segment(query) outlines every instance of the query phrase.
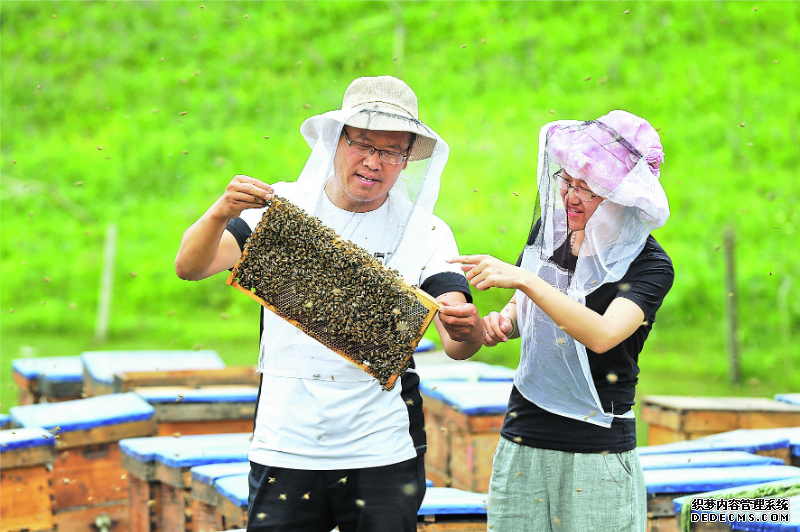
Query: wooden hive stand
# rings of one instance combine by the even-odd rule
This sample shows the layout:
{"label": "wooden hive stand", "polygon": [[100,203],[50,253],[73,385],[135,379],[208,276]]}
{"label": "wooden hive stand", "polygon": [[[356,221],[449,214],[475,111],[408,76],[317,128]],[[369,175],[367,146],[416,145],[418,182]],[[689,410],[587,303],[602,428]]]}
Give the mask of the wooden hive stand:
{"label": "wooden hive stand", "polygon": [[106,397],[11,407],[12,423],[25,427],[42,427],[52,432],[56,442],[56,456],[51,474],[55,503],[55,520],[59,532],[86,531],[100,518],[118,530],[128,530],[128,483],[122,466],[118,441],[124,438],[152,435],[155,431],[154,409],[133,393]]}
{"label": "wooden hive stand", "polygon": [[0,531],[5,532],[28,530],[32,532],[50,530],[55,528],[53,496],[53,479],[50,471],[56,456],[55,441],[51,433],[41,428],[16,428],[0,431]]}
{"label": "wooden hive stand", "polygon": [[226,365],[214,350],[180,350],[144,351],[95,351],[85,352],[80,355],[84,369],[83,385],[84,391],[89,397],[114,393],[114,374],[132,371],[162,371],[208,369],[222,369]]}
{"label": "wooden hive stand", "polygon": [[249,474],[250,468],[250,463],[247,461],[218,464],[213,464],[198,466],[191,468],[192,486],[191,490],[192,500],[191,508],[194,525],[194,532],[212,532],[222,530],[223,524],[223,516],[218,510],[221,503],[221,495],[216,488],[216,481],[231,476],[240,476]]}
{"label": "wooden hive stand", "polygon": [[258,386],[211,386],[200,388],[195,388],[172,386],[151,386],[142,388],[133,388],[134,392],[145,400],[155,408],[159,436],[166,436],[176,434],[187,435],[228,433],[252,431],[258,393]]}
{"label": "wooden hive stand", "polygon": [[653,445],[695,439],[718,433],[741,429],[750,429],[792,427],[800,426],[800,406],[765,398],[708,397],[662,396],[645,396],[642,401],[641,419],[648,424],[648,445]]}
{"label": "wooden hive stand", "polygon": [[427,428],[428,448],[425,455],[426,463],[426,475],[438,486],[448,486],[472,492],[487,492],[491,475],[492,459],[500,437],[500,432],[512,386],[511,381],[479,381],[475,382],[461,381],[423,380],[420,385]]}

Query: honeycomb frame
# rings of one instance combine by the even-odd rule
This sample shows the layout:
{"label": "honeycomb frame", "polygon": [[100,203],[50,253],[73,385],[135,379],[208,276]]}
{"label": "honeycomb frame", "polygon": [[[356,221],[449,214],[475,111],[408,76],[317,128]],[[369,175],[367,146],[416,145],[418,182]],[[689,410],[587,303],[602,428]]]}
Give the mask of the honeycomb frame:
{"label": "honeycomb frame", "polygon": [[246,242],[243,252],[227,279],[227,283],[360,368],[378,380],[384,390],[391,390],[400,376],[405,373],[415,349],[442,304],[415,285],[409,285],[397,271],[389,269],[364,249],[349,241],[341,239],[335,232],[285,199],[275,196],[268,204],[261,220]]}

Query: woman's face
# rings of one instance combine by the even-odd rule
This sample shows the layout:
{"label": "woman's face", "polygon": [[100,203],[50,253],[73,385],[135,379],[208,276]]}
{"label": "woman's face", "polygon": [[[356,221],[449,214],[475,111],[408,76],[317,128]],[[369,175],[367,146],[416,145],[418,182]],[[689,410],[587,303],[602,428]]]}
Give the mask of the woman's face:
{"label": "woman's face", "polygon": [[589,189],[587,183],[581,179],[575,179],[563,170],[557,173],[556,178],[564,205],[566,211],[569,230],[576,231],[584,230],[588,221],[605,198],[596,195]]}

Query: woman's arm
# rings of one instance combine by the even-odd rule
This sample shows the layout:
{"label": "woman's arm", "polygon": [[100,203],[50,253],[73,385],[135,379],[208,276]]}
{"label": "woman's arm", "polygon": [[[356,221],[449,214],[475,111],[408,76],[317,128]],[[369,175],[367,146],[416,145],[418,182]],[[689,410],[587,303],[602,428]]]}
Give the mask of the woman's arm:
{"label": "woman's arm", "polygon": [[486,330],[486,334],[484,338],[484,345],[491,348],[501,342],[506,342],[510,339],[519,338],[520,334],[517,323],[516,292],[507,305],[499,312],[493,311],[484,317],[484,326]]}
{"label": "woman's arm", "polygon": [[460,262],[471,284],[480,290],[484,290],[495,287],[521,290],[533,301],[561,328],[574,339],[596,353],[603,353],[614,347],[630,336],[644,321],[644,312],[633,302],[624,298],[616,298],[602,315],[577,302],[531,272],[524,269],[508,264],[488,255],[476,255],[455,258],[452,262]]}

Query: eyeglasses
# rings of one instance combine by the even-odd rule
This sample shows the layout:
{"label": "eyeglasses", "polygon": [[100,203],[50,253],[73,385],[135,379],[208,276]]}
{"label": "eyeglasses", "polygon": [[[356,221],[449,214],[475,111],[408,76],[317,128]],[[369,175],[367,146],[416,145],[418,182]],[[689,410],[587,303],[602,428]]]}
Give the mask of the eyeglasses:
{"label": "eyeglasses", "polygon": [[396,152],[384,150],[380,150],[370,145],[358,142],[352,141],[349,137],[346,130],[343,129],[344,136],[349,147],[361,156],[366,157],[370,156],[377,150],[379,153],[380,160],[386,163],[396,165],[403,163],[408,157],[408,155]]}
{"label": "eyeglasses", "polygon": [[574,189],[577,197],[582,201],[588,202],[600,196],[593,194],[591,190],[583,187],[571,185],[569,181],[562,176],[561,170],[555,173],[555,176],[558,181],[561,192],[568,196],[570,189]]}

